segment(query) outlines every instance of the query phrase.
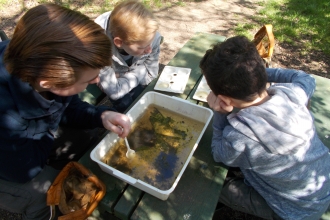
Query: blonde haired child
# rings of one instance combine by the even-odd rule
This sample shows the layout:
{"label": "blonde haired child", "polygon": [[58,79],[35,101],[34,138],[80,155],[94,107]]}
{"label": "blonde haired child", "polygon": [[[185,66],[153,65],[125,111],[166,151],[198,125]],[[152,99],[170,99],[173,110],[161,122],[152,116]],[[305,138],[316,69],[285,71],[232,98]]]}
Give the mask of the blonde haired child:
{"label": "blonde haired child", "polygon": [[95,22],[104,28],[112,43],[112,65],[105,68],[101,71],[99,87],[107,94],[114,106],[113,107],[120,112],[124,112],[127,108],[149,83],[158,76],[160,44],[162,38],[158,31],[158,23],[152,13],[143,4],[138,1],[129,0],[121,2],[116,6],[112,12],[107,12],[96,18]]}

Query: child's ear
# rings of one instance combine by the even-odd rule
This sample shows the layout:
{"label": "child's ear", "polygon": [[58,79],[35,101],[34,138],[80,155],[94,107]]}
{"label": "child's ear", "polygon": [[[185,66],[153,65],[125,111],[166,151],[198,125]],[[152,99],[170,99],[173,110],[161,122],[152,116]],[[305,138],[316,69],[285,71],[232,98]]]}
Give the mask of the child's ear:
{"label": "child's ear", "polygon": [[122,38],[116,37],[115,37],[113,41],[114,41],[114,43],[117,48],[121,48],[123,43],[124,42],[120,39]]}
{"label": "child's ear", "polygon": [[51,86],[48,81],[41,80],[40,82],[39,80],[39,86],[44,89],[50,89],[51,87]]}
{"label": "child's ear", "polygon": [[229,106],[229,104],[230,106],[232,101],[230,97],[223,95],[218,95],[218,98],[222,100],[225,104]]}

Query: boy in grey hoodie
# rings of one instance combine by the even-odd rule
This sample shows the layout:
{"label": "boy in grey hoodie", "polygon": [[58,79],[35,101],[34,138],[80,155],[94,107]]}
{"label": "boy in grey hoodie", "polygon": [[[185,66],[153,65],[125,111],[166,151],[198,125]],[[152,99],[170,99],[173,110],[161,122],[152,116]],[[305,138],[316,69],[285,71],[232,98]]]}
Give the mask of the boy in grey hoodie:
{"label": "boy in grey hoodie", "polygon": [[[319,219],[329,206],[330,200],[330,157],[328,148],[318,138],[313,121],[313,117],[306,106],[314,92],[315,86],[315,81],[313,77],[301,71],[285,69],[266,69],[254,45],[245,37],[239,36],[231,38],[207,51],[200,63],[200,67],[212,91],[207,98],[208,104],[215,112],[213,126],[212,153],[215,161],[223,163],[231,167],[239,167],[245,178],[234,177],[226,179],[219,201],[225,205],[237,210],[267,219]],[[266,89],[267,82],[276,82],[271,86]],[[233,112],[234,107],[240,110]]]}

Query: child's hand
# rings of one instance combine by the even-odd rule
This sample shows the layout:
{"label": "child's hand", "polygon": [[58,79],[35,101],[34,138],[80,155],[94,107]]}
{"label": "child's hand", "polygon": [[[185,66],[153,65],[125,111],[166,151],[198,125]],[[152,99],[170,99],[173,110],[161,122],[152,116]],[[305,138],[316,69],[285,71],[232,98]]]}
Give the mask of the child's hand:
{"label": "child's hand", "polygon": [[217,96],[211,91],[207,98],[207,100],[209,107],[213,109],[215,111],[219,112],[223,114],[231,112],[233,110],[233,106],[229,105],[228,105],[218,96]]}
{"label": "child's hand", "polygon": [[103,125],[105,128],[117,134],[118,134],[119,137],[122,138],[126,137],[128,135],[131,128],[131,124],[129,119],[128,116],[127,116],[123,114],[111,111],[104,111],[101,116]]}

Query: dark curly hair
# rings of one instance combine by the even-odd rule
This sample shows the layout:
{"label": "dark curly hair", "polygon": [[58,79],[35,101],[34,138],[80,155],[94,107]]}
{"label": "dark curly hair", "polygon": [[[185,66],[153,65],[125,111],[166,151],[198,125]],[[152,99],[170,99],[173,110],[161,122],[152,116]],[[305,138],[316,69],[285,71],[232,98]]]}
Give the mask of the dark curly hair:
{"label": "dark curly hair", "polygon": [[200,67],[204,76],[209,86],[215,95],[224,95],[233,98],[246,101],[252,101],[256,95],[260,95],[266,88],[267,78],[267,73],[263,61],[255,47],[255,45],[247,38],[243,36],[237,36],[228,39],[224,42],[214,45],[213,48],[208,50],[200,62]]}

